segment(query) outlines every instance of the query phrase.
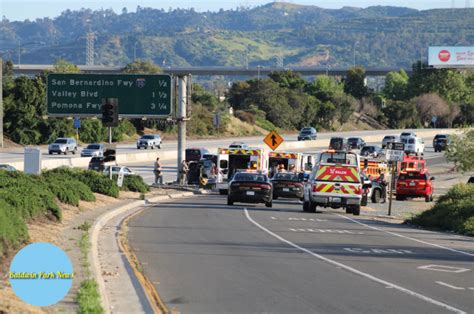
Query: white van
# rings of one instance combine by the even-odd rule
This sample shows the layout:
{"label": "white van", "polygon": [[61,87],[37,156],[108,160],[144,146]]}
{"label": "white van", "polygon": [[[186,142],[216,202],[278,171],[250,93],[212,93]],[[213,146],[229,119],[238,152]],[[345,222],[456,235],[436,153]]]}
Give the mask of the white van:
{"label": "white van", "polygon": [[405,152],[408,153],[423,154],[424,152],[425,146],[424,141],[420,138],[415,136],[412,136],[408,137],[402,138],[402,141],[405,145]]}

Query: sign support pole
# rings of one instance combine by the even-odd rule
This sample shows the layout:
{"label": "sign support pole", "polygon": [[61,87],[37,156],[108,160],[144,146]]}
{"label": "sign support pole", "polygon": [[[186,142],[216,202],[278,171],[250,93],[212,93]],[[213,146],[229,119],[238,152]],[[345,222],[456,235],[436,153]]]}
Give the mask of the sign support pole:
{"label": "sign support pole", "polygon": [[392,203],[393,193],[393,189],[395,182],[395,169],[397,168],[397,164],[396,161],[393,161],[392,164],[392,172],[390,182],[389,188],[390,186],[389,195],[389,203],[388,212],[388,216],[391,216]]}
{"label": "sign support pole", "polygon": [[185,159],[184,153],[186,145],[186,111],[187,95],[187,91],[186,76],[177,77],[178,83],[178,107],[177,111],[178,131],[178,144],[177,151],[178,155],[177,162],[177,170],[178,168],[177,177],[177,181],[179,184],[180,178],[180,174],[182,161]]}
{"label": "sign support pole", "polygon": [[[110,130],[108,130],[109,135],[108,142],[110,144],[112,144],[112,127],[107,128]],[[109,168],[109,177],[111,181],[112,179],[112,165],[110,165]]]}
{"label": "sign support pole", "polygon": [[3,61],[0,57],[0,148],[4,148],[3,120],[3,92],[2,88],[3,86]]}

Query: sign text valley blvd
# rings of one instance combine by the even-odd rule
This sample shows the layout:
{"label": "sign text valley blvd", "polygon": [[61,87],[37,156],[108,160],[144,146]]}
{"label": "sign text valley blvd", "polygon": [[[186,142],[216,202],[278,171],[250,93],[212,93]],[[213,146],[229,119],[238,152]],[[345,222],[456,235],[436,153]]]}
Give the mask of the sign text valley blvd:
{"label": "sign text valley blvd", "polygon": [[119,116],[124,117],[169,117],[172,112],[172,83],[170,75],[133,75],[129,74],[119,75],[84,74],[49,74],[47,81],[47,95],[48,115],[53,116],[99,116],[101,112],[102,101],[106,98],[117,98],[119,106]]}

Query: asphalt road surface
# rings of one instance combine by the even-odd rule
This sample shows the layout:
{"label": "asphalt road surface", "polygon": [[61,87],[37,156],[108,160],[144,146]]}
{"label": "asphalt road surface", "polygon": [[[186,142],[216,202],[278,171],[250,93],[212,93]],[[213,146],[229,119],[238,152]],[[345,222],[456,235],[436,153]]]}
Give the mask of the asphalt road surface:
{"label": "asphalt road surface", "polygon": [[315,214],[303,213],[301,203],[289,200],[274,201],[274,208],[268,209],[262,205],[240,204],[227,207],[225,196],[209,195],[173,201],[148,208],[130,221],[129,240],[143,266],[144,272],[153,283],[170,310],[174,308],[183,313],[265,312],[298,313],[472,313],[474,309],[474,239],[454,235],[424,231],[343,214],[342,210],[325,210]]}

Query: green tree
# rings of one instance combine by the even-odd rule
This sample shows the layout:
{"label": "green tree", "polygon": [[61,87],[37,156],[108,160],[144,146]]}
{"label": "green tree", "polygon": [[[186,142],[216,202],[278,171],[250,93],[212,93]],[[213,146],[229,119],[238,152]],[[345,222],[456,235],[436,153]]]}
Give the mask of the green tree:
{"label": "green tree", "polygon": [[219,105],[219,101],[216,96],[212,93],[204,89],[201,85],[197,84],[193,84],[193,89],[191,97],[192,102],[195,103],[199,103],[206,107],[207,109],[211,111],[215,111]]}
{"label": "green tree", "polygon": [[352,67],[348,72],[344,82],[344,92],[348,93],[358,99],[369,95],[368,89],[365,83],[366,77],[365,69],[361,67]]}
{"label": "green tree", "polygon": [[390,72],[386,75],[385,82],[385,86],[383,90],[383,94],[388,98],[394,100],[405,100],[408,98],[409,78],[407,74],[403,69],[398,72]]}
{"label": "green tree", "polygon": [[317,98],[321,101],[330,101],[337,94],[344,93],[344,88],[343,84],[338,84],[335,79],[325,75],[317,76],[313,82],[306,84],[305,91],[311,95],[315,96]]}
{"label": "green tree", "polygon": [[269,74],[269,78],[278,83],[280,87],[285,88],[292,89],[301,90],[305,87],[306,83],[304,79],[297,73],[290,71],[292,70],[289,70],[285,71],[281,71],[273,72]]}
{"label": "green tree", "polygon": [[465,129],[462,135],[451,135],[451,143],[445,153],[447,159],[455,164],[455,168],[463,172],[471,171],[474,170],[474,129]]}
{"label": "green tree", "polygon": [[124,73],[131,74],[158,74],[162,72],[161,68],[155,64],[151,61],[139,60],[137,60],[133,62],[126,65],[123,71]]}
{"label": "green tree", "polygon": [[53,72],[58,73],[79,73],[80,71],[80,69],[78,67],[78,66],[63,59],[60,59],[55,62]]}
{"label": "green tree", "polygon": [[388,101],[386,105],[382,110],[387,120],[389,126],[396,129],[410,127],[416,125],[417,121],[417,112],[415,104],[413,102],[393,101]]}

